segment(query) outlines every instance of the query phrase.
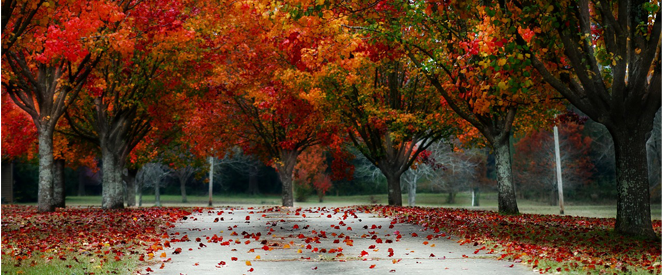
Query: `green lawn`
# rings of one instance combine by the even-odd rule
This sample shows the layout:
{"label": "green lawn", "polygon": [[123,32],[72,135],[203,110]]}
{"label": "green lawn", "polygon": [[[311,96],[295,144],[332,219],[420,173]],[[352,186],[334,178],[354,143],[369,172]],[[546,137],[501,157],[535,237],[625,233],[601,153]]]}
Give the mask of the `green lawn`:
{"label": "green lawn", "polygon": [[[429,207],[445,207],[490,210],[497,211],[496,193],[481,193],[480,207],[471,207],[471,195],[467,192],[457,194],[455,204],[446,204],[447,194],[434,194],[426,193],[418,194],[416,198],[416,206]],[[338,196],[326,196],[323,203],[317,202],[317,197],[313,196],[309,197],[307,202],[296,202],[296,206],[306,207],[329,206],[342,206],[372,204],[388,204],[386,193],[376,195]],[[238,195],[214,195],[213,200],[214,206],[229,206],[240,205],[245,206],[280,205],[282,197],[275,195],[260,195],[256,196]],[[601,204],[579,203],[570,201],[565,204],[565,214],[576,216],[611,218],[616,217],[616,204]],[[528,200],[519,200],[518,205],[521,213],[542,214],[559,214],[559,207]],[[188,203],[182,203],[180,195],[161,195],[162,206],[207,206],[209,196],[188,196]],[[101,202],[101,196],[86,196],[80,197],[72,196],[67,198],[67,206],[99,206]],[[652,204],[652,219],[662,219],[662,206],[658,204]],[[154,195],[145,195],[143,199],[143,207],[154,206]],[[403,204],[407,205],[407,196],[406,193],[403,197]]]}

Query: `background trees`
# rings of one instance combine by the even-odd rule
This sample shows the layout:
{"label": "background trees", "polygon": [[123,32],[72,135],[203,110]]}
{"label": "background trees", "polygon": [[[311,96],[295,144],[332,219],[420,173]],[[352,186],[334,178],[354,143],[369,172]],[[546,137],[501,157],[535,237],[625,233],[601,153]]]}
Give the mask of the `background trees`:
{"label": "background trees", "polygon": [[[517,152],[514,157],[514,165],[519,168],[514,172],[519,192],[525,196],[530,195],[548,200],[552,205],[556,205],[558,196],[557,189],[557,180],[555,171],[554,142],[553,134],[550,130],[540,129],[540,130],[529,133],[515,144]],[[563,185],[565,191],[575,189],[579,189],[584,186],[590,186],[593,180],[594,164],[588,155],[591,150],[592,138],[583,134],[584,122],[575,113],[560,116],[557,123],[559,128],[559,137]]]}
{"label": "background trees", "polygon": [[431,88],[427,79],[415,69],[413,65],[405,60],[395,56],[385,57],[391,55],[389,46],[379,46],[365,45],[364,48],[358,48],[349,59],[343,62],[341,66],[328,65],[321,79],[319,86],[327,95],[325,100],[329,110],[336,113],[354,146],[372,163],[381,170],[387,181],[389,200],[389,205],[402,205],[400,180],[402,175],[412,166],[419,154],[434,142],[453,133],[450,124],[452,117],[444,110],[445,104],[429,92]]}

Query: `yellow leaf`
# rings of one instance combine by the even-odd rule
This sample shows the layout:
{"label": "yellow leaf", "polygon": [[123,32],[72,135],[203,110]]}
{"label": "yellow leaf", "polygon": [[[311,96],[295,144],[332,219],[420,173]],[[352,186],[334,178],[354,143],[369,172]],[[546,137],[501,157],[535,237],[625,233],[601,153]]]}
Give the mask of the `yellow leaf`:
{"label": "yellow leaf", "polygon": [[285,248],[287,248],[285,249],[290,248],[290,245],[286,244],[282,247]]}
{"label": "yellow leaf", "polygon": [[549,5],[551,6],[548,6],[547,11],[547,13],[549,13],[553,11],[554,10],[554,6],[553,5]]}
{"label": "yellow leaf", "polygon": [[255,260],[260,260],[261,259],[260,255],[257,255],[255,258]]}
{"label": "yellow leaf", "polygon": [[247,266],[252,266],[252,263],[251,262],[247,260],[246,263]]}
{"label": "yellow leaf", "polygon": [[497,63],[498,66],[502,66],[506,64],[507,60],[503,58],[502,58],[498,60]]}
{"label": "yellow leaf", "polygon": [[297,253],[302,253],[302,250],[300,249],[298,249]]}

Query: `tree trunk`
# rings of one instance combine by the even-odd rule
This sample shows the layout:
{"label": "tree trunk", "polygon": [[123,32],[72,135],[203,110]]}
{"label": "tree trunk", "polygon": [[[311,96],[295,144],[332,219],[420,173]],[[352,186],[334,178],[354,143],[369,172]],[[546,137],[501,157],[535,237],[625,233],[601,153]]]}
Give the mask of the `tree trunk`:
{"label": "tree trunk", "polygon": [[319,190],[317,190],[318,202],[322,203],[323,202],[324,194],[324,193]]}
{"label": "tree trunk", "polygon": [[257,164],[253,164],[249,166],[248,184],[249,184],[248,190],[248,194],[251,195],[257,195],[259,194],[258,177],[259,168]]}
{"label": "tree trunk", "polygon": [[54,160],[53,153],[53,131],[47,126],[43,126],[39,131],[39,175],[38,198],[38,212],[51,212],[55,210],[53,203],[53,164]]}
{"label": "tree trunk", "polygon": [[479,206],[479,198],[480,188],[478,187],[474,187],[472,191],[472,206],[476,207]]}
{"label": "tree trunk", "polygon": [[53,178],[53,203],[54,207],[58,207],[65,208],[65,176],[64,171],[65,167],[65,163],[64,159],[54,159]]}
{"label": "tree trunk", "polygon": [[119,158],[111,151],[102,144],[102,170],[103,174],[102,185],[102,209],[120,209],[124,208],[124,195],[121,175],[122,169]]}
{"label": "tree trunk", "polygon": [[495,162],[497,178],[498,200],[498,209],[499,213],[509,215],[519,214],[513,182],[512,172],[511,157],[509,138],[505,138],[496,138],[495,144],[493,144],[495,153]]}
{"label": "tree trunk", "polygon": [[182,203],[187,203],[186,186],[186,182],[188,181],[188,177],[185,178],[181,177],[179,178],[180,182],[180,186],[182,199]]}
{"label": "tree trunk", "polygon": [[77,196],[84,196],[85,194],[85,189],[86,175],[85,177],[86,172],[85,168],[81,167],[80,167],[77,169],[78,173],[78,185]]}
{"label": "tree trunk", "polygon": [[408,187],[408,202],[409,206],[414,207],[415,205],[417,183],[415,182],[417,181],[415,177],[415,179],[411,181],[413,182],[409,182]]}
{"label": "tree trunk", "polygon": [[452,191],[448,191],[447,203],[449,204],[453,204],[456,203],[455,199],[456,193],[457,192],[455,192],[451,190]]}
{"label": "tree trunk", "polygon": [[136,205],[136,187],[135,180],[138,170],[134,168],[129,168],[127,171],[127,175],[125,179],[126,185],[126,195],[127,193],[126,202],[126,206],[130,207]]}
{"label": "tree trunk", "polygon": [[388,172],[387,173],[383,173],[387,180],[388,192],[388,202],[389,206],[402,206],[402,198],[400,181],[401,179],[401,174],[397,175],[392,173]]}
{"label": "tree trunk", "polygon": [[142,207],[143,195],[143,184],[145,184],[141,181],[140,181],[137,186],[138,198],[138,206],[141,207]]}
{"label": "tree trunk", "polygon": [[154,180],[154,184],[155,200],[155,206],[163,206],[161,205],[160,196],[160,180],[156,180],[155,182]]}
{"label": "tree trunk", "polygon": [[652,227],[650,207],[650,201],[646,149],[646,133],[622,127],[622,129],[611,131],[613,139],[615,151],[616,175],[618,195],[617,200],[617,214],[615,228],[616,232],[626,236],[636,236],[648,238],[656,238],[656,234]]}
{"label": "tree trunk", "polygon": [[293,173],[294,167],[295,167],[298,155],[295,151],[281,151],[280,161],[276,165],[278,172],[278,174],[282,184],[282,206],[288,207],[292,207],[294,203],[294,196]]}

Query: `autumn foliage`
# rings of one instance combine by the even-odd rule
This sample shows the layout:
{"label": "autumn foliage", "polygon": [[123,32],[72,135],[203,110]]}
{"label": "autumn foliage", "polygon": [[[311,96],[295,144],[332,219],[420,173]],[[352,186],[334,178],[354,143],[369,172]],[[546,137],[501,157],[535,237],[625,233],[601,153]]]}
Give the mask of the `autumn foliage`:
{"label": "autumn foliage", "polygon": [[[382,206],[364,208],[363,211],[376,212],[392,218],[399,223],[405,222],[420,225],[430,234],[446,234],[460,237],[459,245],[473,245],[478,251],[486,249],[489,254],[499,255],[497,259],[504,259],[528,264],[541,273],[568,272],[572,270],[583,270],[587,272],[617,273],[640,270],[656,273],[661,272],[659,243],[654,241],[633,239],[613,234],[614,218],[592,218],[565,216],[524,214],[516,216],[508,216],[489,211],[480,211],[461,209],[433,208],[409,208]],[[660,233],[662,224],[658,219],[654,224],[656,232]],[[561,265],[552,269],[550,265]]]}

